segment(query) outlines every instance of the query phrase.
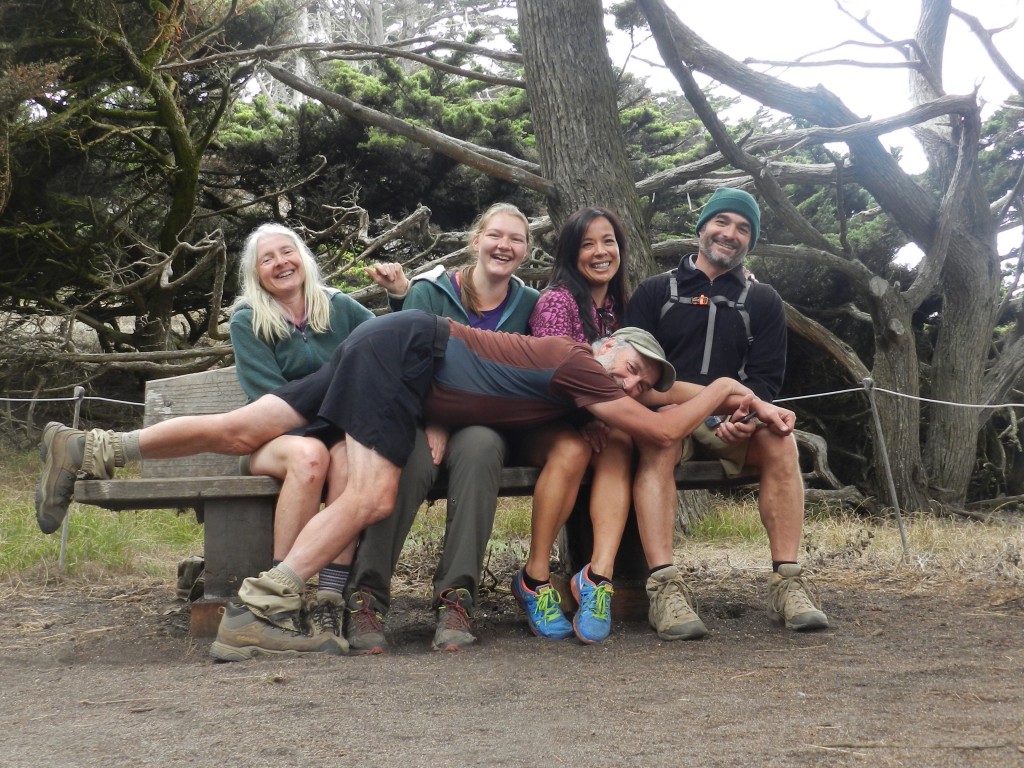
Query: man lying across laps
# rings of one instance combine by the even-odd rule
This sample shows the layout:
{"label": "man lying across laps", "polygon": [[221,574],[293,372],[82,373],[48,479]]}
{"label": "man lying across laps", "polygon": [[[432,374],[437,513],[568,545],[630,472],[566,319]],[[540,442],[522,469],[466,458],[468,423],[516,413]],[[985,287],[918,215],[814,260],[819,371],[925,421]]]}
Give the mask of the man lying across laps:
{"label": "man lying across laps", "polygon": [[[51,422],[43,436],[44,465],[37,495],[37,518],[43,531],[54,531],[65,515],[76,477],[111,477],[114,467],[143,458],[171,458],[205,452],[241,455],[286,432],[329,437],[344,431],[348,445],[349,474],[346,489],[307,524],[282,563],[259,576],[246,578],[239,591],[239,603],[228,606],[210,653],[220,660],[239,660],[260,653],[320,652],[341,655],[346,649],[342,637],[309,634],[301,618],[301,593],[306,580],[337,556],[366,526],[391,514],[401,469],[412,448],[419,419],[447,428],[476,424],[514,428],[544,423],[582,408],[609,425],[623,429],[639,443],[667,444],[680,440],[712,413],[731,413],[738,419],[753,410],[767,427],[787,434],[793,429],[794,413],[756,399],[750,390],[732,379],[718,379],[706,387],[674,382],[675,373],[657,342],[645,331],[626,327],[590,348],[563,337],[536,338],[475,330],[423,312],[408,311],[363,322],[338,348],[331,360],[315,373],[286,385],[244,407],[224,414],[180,417],[127,434],[95,430],[85,433]],[[656,412],[644,406],[682,404]]]}

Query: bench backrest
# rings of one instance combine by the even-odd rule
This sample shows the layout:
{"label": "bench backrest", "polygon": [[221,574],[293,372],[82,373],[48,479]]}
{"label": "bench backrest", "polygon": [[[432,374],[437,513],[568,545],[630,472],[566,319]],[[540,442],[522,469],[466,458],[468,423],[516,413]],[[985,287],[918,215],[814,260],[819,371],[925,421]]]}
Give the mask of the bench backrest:
{"label": "bench backrest", "polygon": [[[144,426],[149,426],[177,416],[222,413],[244,405],[247,399],[239,384],[234,366],[196,373],[148,381],[145,390]],[[173,459],[147,460],[142,463],[142,474],[144,478],[197,477],[202,476],[231,476],[239,474],[239,458],[214,454],[200,454],[196,456]]]}

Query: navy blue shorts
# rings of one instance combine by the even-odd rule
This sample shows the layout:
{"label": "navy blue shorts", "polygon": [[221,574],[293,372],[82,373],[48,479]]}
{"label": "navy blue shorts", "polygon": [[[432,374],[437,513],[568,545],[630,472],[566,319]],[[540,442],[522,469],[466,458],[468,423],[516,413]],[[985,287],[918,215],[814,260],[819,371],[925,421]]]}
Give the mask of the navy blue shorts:
{"label": "navy blue shorts", "polygon": [[450,329],[450,320],[417,310],[409,310],[382,316],[360,324],[336,350],[329,361],[312,374],[284,385],[271,393],[283,400],[310,423],[294,433],[318,438],[331,445],[344,435],[373,450],[397,466],[404,466],[414,446],[416,429],[422,417],[423,403],[433,381],[435,360],[444,356]]}

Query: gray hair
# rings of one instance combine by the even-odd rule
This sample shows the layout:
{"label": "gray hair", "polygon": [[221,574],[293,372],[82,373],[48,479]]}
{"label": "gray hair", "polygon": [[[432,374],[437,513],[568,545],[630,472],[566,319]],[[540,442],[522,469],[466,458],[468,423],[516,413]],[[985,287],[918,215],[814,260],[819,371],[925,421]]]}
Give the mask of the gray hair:
{"label": "gray hair", "polygon": [[232,312],[243,306],[250,306],[253,314],[253,330],[256,336],[269,342],[287,337],[289,333],[287,322],[279,304],[260,282],[257,261],[259,240],[267,235],[280,235],[289,238],[299,254],[304,274],[304,301],[308,325],[313,332],[322,333],[330,330],[330,305],[319,267],[310,250],[294,230],[280,224],[270,222],[260,225],[247,238],[241,251],[239,265],[239,293],[232,307]]}

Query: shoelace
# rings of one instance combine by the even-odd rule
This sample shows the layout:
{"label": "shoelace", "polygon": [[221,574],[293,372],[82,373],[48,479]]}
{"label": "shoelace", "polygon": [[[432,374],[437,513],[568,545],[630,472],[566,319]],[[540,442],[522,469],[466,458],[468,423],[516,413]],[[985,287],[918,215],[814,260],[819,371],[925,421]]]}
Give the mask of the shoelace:
{"label": "shoelace", "polygon": [[561,613],[559,606],[561,601],[561,596],[553,586],[547,585],[540,588],[537,594],[537,609],[545,623],[555,621],[560,617]]}
{"label": "shoelace", "polygon": [[673,580],[665,583],[663,587],[658,594],[665,606],[665,612],[674,615],[687,615],[694,612],[692,605],[692,599],[684,582],[680,580]]}
{"label": "shoelace", "polygon": [[341,618],[338,606],[333,603],[326,601],[322,601],[317,603],[311,612],[310,616],[314,631],[314,634],[321,633],[328,633],[337,636],[341,635]]}
{"label": "shoelace", "polygon": [[588,609],[597,620],[607,620],[610,615],[610,603],[613,590],[612,586],[606,582],[600,582],[590,593],[585,602],[585,609]]}
{"label": "shoelace", "polygon": [[359,633],[374,632],[383,632],[383,627],[381,619],[376,612],[372,609],[370,601],[364,597],[360,598],[360,608],[348,612],[356,622]]}
{"label": "shoelace", "polygon": [[443,594],[440,597],[441,605],[439,609],[445,613],[444,620],[446,629],[451,629],[466,632],[472,632],[472,622],[465,607],[461,603],[460,597],[457,592],[454,597],[449,597]]}
{"label": "shoelace", "polygon": [[795,616],[805,612],[818,610],[816,603],[809,593],[814,588],[800,577],[792,577],[781,581],[773,596],[773,607],[777,613],[785,614],[786,604],[790,603],[791,612],[789,616]]}

